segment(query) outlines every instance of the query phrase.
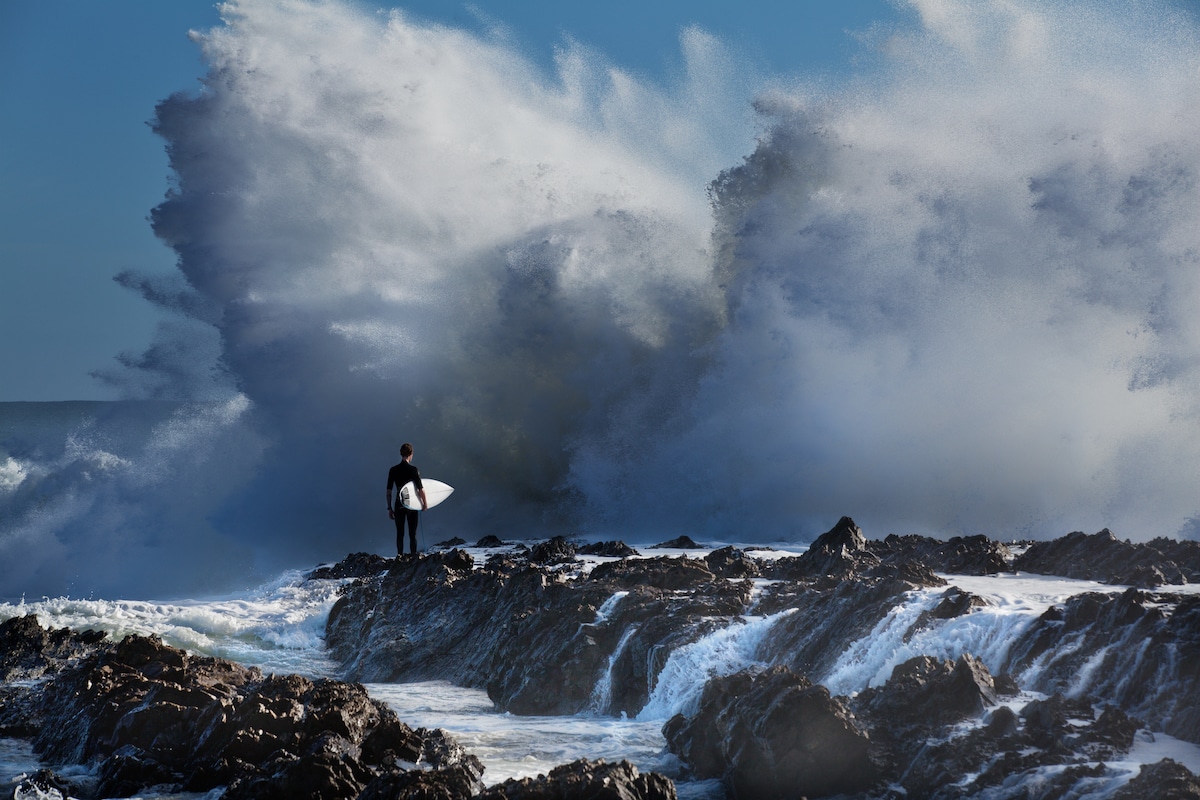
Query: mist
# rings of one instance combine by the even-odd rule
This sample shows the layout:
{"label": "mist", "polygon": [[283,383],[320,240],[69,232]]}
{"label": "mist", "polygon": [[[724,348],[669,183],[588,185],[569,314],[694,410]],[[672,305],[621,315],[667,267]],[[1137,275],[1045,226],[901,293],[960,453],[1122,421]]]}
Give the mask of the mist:
{"label": "mist", "polygon": [[[564,45],[550,73],[530,62],[500,33],[476,34],[337,3],[243,0],[223,6],[224,27],[195,35],[210,70],[201,92],[164,99],[154,118],[174,172],[166,200],[152,212],[153,231],[179,255],[175,281],[123,274],[119,281],[175,315],[152,347],[102,375],[132,398],[170,399],[176,409],[134,437],[105,435],[83,448],[13,450],[0,487],[2,584],[23,591],[203,591],[362,550],[391,554],[395,536],[383,503],[384,478],[405,440],[423,474],[455,485],[455,496],[423,519],[425,541],[561,534],[652,543],[684,534],[706,541],[805,541],[848,513],[873,536],[900,533],[1038,538],[1106,527],[1134,540],[1196,531],[1200,434],[1200,186],[1200,41],[1195,18],[1165,7],[1057,3],[913,1],[910,24],[863,38],[879,66],[842,81],[759,75],[703,30],[683,31],[677,80],[655,85],[580,45]],[[33,499],[56,493],[86,498],[53,515]]]}

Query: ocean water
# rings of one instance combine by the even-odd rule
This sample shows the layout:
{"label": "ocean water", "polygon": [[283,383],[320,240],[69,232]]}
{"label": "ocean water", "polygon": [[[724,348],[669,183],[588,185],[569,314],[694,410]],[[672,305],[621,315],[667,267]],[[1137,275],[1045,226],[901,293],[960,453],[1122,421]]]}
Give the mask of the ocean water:
{"label": "ocean water", "polygon": [[650,81],[584,45],[566,43],[549,67],[494,31],[429,25],[400,9],[380,14],[352,0],[235,0],[221,5],[224,23],[193,38],[210,71],[201,88],[165,97],[151,123],[171,155],[163,204],[149,211],[154,233],[179,256],[176,274],[116,276],[121,283],[172,314],[151,346],[104,373],[124,396],[163,403],[151,413],[82,406],[67,429],[0,423],[0,596],[200,596],[261,586],[285,570],[375,548],[386,533],[380,485],[403,440],[413,441],[422,472],[458,488],[430,541],[569,532],[647,542],[686,531],[707,539],[807,541],[849,513],[869,532],[1033,538],[1108,527],[1124,538],[1200,534],[1193,466],[1200,461],[1200,226],[1200,85],[1200,24],[1193,4],[1161,0],[906,0],[893,22],[846,35],[864,67],[839,76],[763,75],[715,35],[684,29],[671,78]]}
{"label": "ocean water", "polygon": [[[769,634],[774,617],[748,617],[676,651],[669,659],[646,706],[633,718],[586,714],[558,717],[524,717],[498,712],[483,691],[437,682],[366,685],[372,696],[390,705],[408,725],[444,728],[485,763],[485,782],[533,776],[578,758],[628,759],[641,769],[680,778],[680,763],[666,749],[661,727],[673,714],[691,711],[705,680],[756,665],[754,644]],[[43,626],[101,629],[117,637],[130,633],[153,634],[192,653],[224,657],[271,672],[337,677],[337,667],[323,652],[322,630],[341,581],[305,581],[301,572],[289,572],[255,591],[200,600],[149,601],[48,599],[0,604],[0,619],[33,612]],[[993,670],[1003,661],[1005,642],[1049,607],[1083,591],[1120,592],[1124,587],[1024,574],[988,576],[943,576],[961,588],[987,598],[993,604],[956,619],[942,621],[906,641],[901,634],[921,611],[932,606],[944,589],[913,592],[870,634],[847,648],[826,676],[813,676],[836,693],[850,694],[885,681],[893,666],[919,653],[951,659],[966,651],[979,656]],[[1127,758],[1109,765],[1125,772],[1095,788],[1095,800],[1108,796],[1137,772],[1138,765],[1170,757],[1200,773],[1200,746],[1144,730]],[[26,744],[0,739],[0,785],[34,769],[38,762]],[[717,781],[678,781],[681,797],[721,799],[725,795]],[[750,550],[765,558],[799,554],[804,548],[779,544],[773,550]],[[1008,704],[1016,709],[1040,694],[1027,693]],[[708,550],[650,552],[702,557]],[[587,556],[583,570],[609,559]],[[1037,676],[1017,675],[1023,685]],[[1187,586],[1181,591],[1200,592],[1200,586]]]}
{"label": "ocean water", "polygon": [[[336,587],[299,582],[297,569],[357,551],[390,552],[394,533],[381,501],[384,478],[403,440],[413,441],[423,474],[455,485],[456,495],[425,520],[422,543],[560,534],[651,543],[686,533],[702,541],[806,542],[848,513],[869,533],[985,534],[1004,541],[1110,528],[1123,538],[1200,537],[1194,466],[1200,462],[1200,98],[1200,22],[1191,4],[1113,0],[906,0],[899,22],[850,35],[869,69],[842,76],[761,75],[718,38],[694,27],[682,31],[675,76],[655,83],[583,45],[566,44],[546,69],[497,32],[428,25],[399,9],[380,15],[351,0],[235,0],[222,4],[223,24],[193,38],[210,71],[202,87],[163,98],[152,124],[171,155],[163,204],[149,211],[154,233],[179,256],[172,276],[119,275],[116,280],[172,314],[146,352],[125,357],[103,376],[130,401],[0,406],[0,614],[37,613],[45,624],[157,633],[172,644],[277,670],[329,675],[319,636]],[[655,762],[654,724],[692,703],[705,676],[750,665],[773,620],[752,618],[676,654],[651,704],[633,720],[581,719],[510,723],[470,697],[451,704],[443,686],[412,687],[388,701],[453,721],[493,753],[498,774],[550,765],[571,727],[590,756],[606,745]],[[934,600],[917,592],[820,678],[844,693],[879,683],[906,654],[975,652],[993,666],[1041,607],[1079,586],[1019,577],[970,586],[998,604],[904,643],[904,624]]]}

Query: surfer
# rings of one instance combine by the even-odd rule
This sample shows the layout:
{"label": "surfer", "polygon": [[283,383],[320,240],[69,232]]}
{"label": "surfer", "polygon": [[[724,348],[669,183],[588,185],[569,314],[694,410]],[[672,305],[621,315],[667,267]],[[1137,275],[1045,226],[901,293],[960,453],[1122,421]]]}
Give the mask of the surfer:
{"label": "surfer", "polygon": [[[396,529],[396,542],[399,556],[404,553],[403,538],[405,524],[407,520],[411,550],[414,556],[417,552],[417,530],[419,519],[419,511],[405,508],[400,497],[401,489],[411,481],[414,485],[423,510],[428,508],[426,495],[418,468],[411,463],[414,451],[411,443],[404,442],[399,450],[403,461],[390,468],[388,475],[386,498],[389,517],[395,521]],[[396,505],[393,509],[392,490],[394,484],[397,491]]]}

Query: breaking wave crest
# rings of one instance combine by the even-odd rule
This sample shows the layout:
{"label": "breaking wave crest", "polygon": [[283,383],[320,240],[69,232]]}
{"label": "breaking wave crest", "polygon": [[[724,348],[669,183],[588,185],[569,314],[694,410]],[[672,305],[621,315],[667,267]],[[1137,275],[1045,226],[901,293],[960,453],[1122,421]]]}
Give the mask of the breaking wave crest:
{"label": "breaking wave crest", "polygon": [[[459,489],[426,528],[432,538],[533,535],[549,528],[640,540],[691,532],[723,539],[806,538],[849,512],[870,531],[1039,536],[1106,526],[1134,539],[1198,529],[1193,466],[1200,461],[1200,257],[1199,26],[1183,12],[1087,4],[914,0],[909,24],[869,36],[882,67],[838,85],[754,79],[713,37],[692,28],[681,36],[684,70],[672,85],[653,85],[576,46],[561,51],[552,75],[529,63],[505,40],[333,3],[242,0],[223,6],[226,26],[195,36],[211,69],[200,94],[178,94],[160,104],[154,126],[167,144],[175,180],[152,225],[180,257],[176,280],[124,274],[118,280],[178,315],[151,350],[105,376],[135,395],[194,401],[112,470],[127,477],[94,483],[27,453],[0,463],[4,585],[39,591],[146,583],[147,566],[168,558],[177,587],[230,579],[212,565],[237,561],[237,575],[338,558],[348,550],[391,550],[380,489],[401,441],[414,441],[421,470]],[[86,483],[92,501],[58,515],[30,498],[77,494]],[[186,429],[192,444],[170,455],[162,443]]]}

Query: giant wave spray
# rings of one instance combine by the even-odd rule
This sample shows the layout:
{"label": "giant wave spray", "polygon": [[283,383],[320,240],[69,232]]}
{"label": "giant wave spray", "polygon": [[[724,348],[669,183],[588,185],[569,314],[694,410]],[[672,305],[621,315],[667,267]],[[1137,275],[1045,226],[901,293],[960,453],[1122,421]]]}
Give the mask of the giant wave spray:
{"label": "giant wave spray", "polygon": [[16,447],[0,469],[0,583],[17,591],[188,591],[389,544],[381,480],[401,440],[415,441],[422,471],[459,487],[432,535],[533,534],[547,528],[634,539],[687,532],[744,541],[805,537],[847,512],[873,530],[1037,536],[1108,526],[1133,539],[1197,531],[1194,468],[1200,461],[1200,181],[1200,26],[1182,10],[1092,4],[914,0],[910,24],[865,37],[881,61],[870,73],[838,84],[758,79],[709,34],[685,30],[679,80],[656,87],[579,46],[562,50],[549,76],[505,40],[330,3],[242,0],[222,6],[226,26],[196,36],[210,69],[201,91],[164,100],[153,124],[167,144],[175,179],[152,225],[180,257],[174,278],[122,274],[118,279],[176,314],[149,350],[104,375],[131,395],[185,401],[127,438],[97,419],[58,444]]}

